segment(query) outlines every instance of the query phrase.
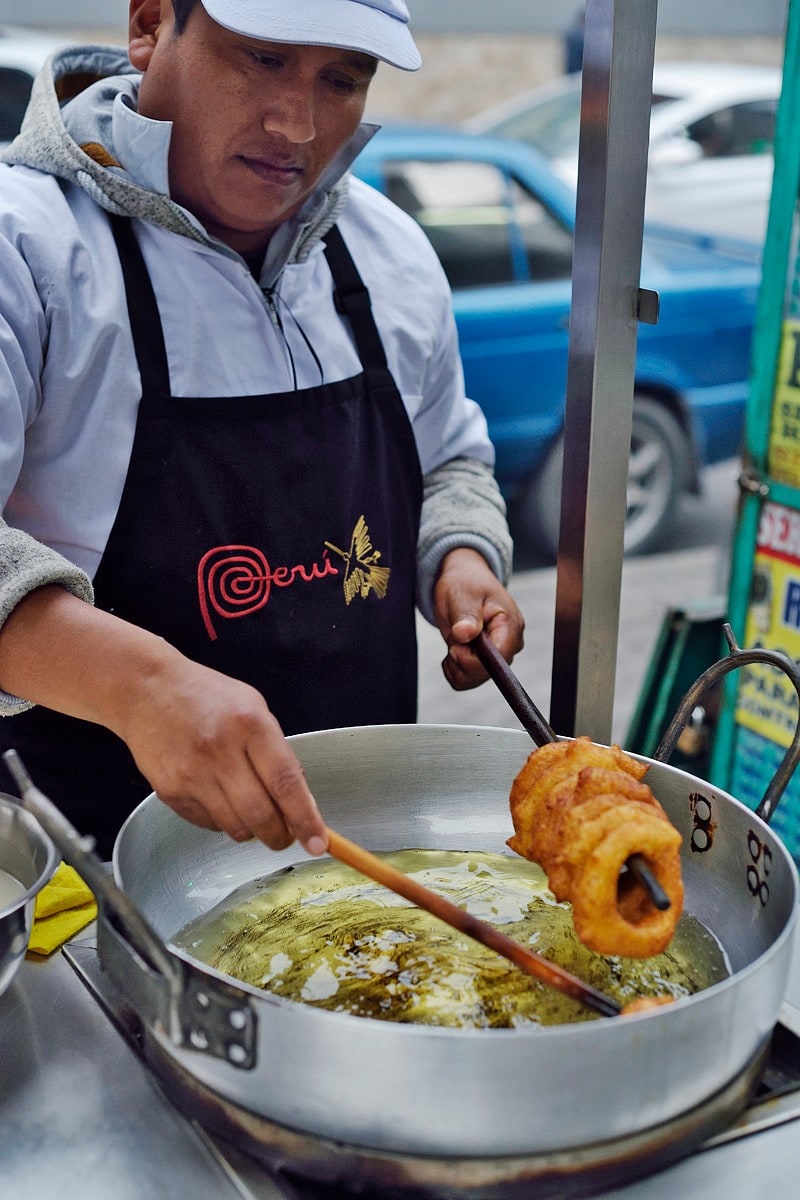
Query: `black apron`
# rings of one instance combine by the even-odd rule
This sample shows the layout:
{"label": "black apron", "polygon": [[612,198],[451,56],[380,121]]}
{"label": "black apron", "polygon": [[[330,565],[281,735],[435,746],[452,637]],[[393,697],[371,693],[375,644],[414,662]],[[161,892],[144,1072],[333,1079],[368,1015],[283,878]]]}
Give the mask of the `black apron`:
{"label": "black apron", "polygon": [[[363,372],[347,380],[280,394],[208,398],[171,396],[161,319],[147,270],[128,219],[111,218],[123,269],[142,390],[130,464],[119,509],[94,581],[96,606],[163,637],[191,659],[252,684],[261,692],[287,735],[317,729],[416,720],[417,666],[414,607],[416,552],[422,496],[421,470],[409,418],[388,368],[365,288],[337,228],[328,232],[325,251],[333,277],[337,310],[349,319]],[[48,794],[82,834],[93,834],[105,858],[125,817],[151,791],[122,740],[102,727],[38,707],[0,722],[0,745],[17,749],[38,787]]]}

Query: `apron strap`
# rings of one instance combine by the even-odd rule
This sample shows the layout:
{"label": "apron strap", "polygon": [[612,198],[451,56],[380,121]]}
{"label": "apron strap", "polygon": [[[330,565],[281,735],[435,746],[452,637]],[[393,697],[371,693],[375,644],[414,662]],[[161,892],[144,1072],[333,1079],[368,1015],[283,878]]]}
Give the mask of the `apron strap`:
{"label": "apron strap", "polygon": [[335,283],[334,301],[337,312],[349,319],[361,363],[365,369],[388,370],[383,344],[373,317],[369,293],[359,274],[338,227],[334,225],[325,236],[325,252]]}
{"label": "apron strap", "polygon": [[135,350],[141,378],[143,395],[169,396],[170,392],[169,370],[162,324],[156,299],[142,253],[133,230],[132,219],[109,213],[112,231],[116,242],[124,279],[129,315]]}

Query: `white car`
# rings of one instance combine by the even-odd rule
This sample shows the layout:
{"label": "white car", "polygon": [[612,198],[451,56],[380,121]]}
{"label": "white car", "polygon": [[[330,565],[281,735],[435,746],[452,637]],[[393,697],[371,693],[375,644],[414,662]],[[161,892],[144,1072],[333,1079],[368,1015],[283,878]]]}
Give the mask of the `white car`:
{"label": "white car", "polygon": [[0,25],[0,149],[13,139],[18,132],[29,99],[34,77],[50,53],[68,44],[67,40],[19,27]]}
{"label": "white car", "polygon": [[[772,179],[774,127],[781,86],[781,72],[778,68],[698,61],[658,63],[654,69],[646,207],[646,218],[705,232],[762,241],[765,233]],[[465,123],[470,131],[510,137],[530,143],[548,158],[557,174],[574,185],[577,175],[581,78],[578,74],[563,77],[482,113]]]}

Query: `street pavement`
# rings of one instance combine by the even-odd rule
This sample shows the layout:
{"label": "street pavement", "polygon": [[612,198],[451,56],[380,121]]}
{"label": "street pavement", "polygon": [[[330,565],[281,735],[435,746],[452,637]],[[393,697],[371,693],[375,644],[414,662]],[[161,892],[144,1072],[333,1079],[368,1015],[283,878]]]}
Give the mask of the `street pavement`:
{"label": "street pavement", "polygon": [[[727,551],[714,544],[624,560],[621,589],[618,652],[612,723],[612,739],[625,746],[627,733],[665,615],[672,608],[680,609],[727,594]],[[457,693],[449,687],[440,669],[445,647],[438,631],[418,619],[420,674],[419,721],[426,723],[468,724],[520,728],[519,722],[491,680],[473,691]],[[514,671],[540,711],[549,718],[556,584],[557,576],[555,567],[515,572],[509,587],[526,618],[526,645],[513,664]]]}

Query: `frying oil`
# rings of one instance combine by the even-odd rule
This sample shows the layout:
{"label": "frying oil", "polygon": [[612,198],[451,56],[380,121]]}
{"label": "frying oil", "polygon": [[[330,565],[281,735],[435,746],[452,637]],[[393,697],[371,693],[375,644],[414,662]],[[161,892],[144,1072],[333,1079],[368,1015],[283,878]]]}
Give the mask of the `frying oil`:
{"label": "frying oil", "polygon": [[[253,882],[236,891],[210,913],[188,925],[173,939],[176,945],[224,974],[291,1000],[349,1014],[400,1022],[477,1029],[526,1027],[596,1019],[596,1013],[529,976],[502,957],[385,888],[332,859],[307,861]],[[697,919],[684,914],[666,952],[646,960],[598,956],[584,947],[575,936],[570,905],[555,901],[542,871],[534,863],[493,853],[426,850],[406,850],[381,855],[387,862],[486,922],[624,1004],[639,996],[686,996],[711,985],[731,973],[719,943]]]}

